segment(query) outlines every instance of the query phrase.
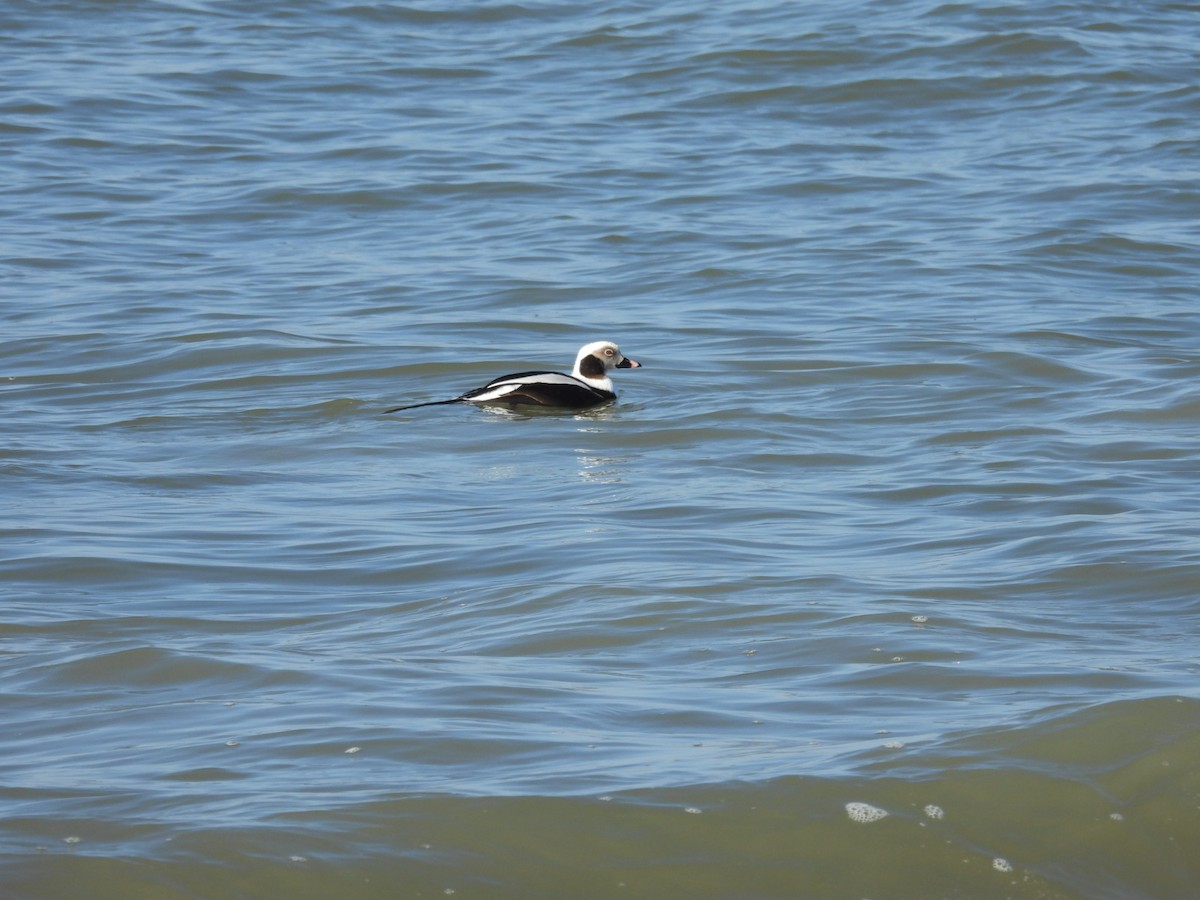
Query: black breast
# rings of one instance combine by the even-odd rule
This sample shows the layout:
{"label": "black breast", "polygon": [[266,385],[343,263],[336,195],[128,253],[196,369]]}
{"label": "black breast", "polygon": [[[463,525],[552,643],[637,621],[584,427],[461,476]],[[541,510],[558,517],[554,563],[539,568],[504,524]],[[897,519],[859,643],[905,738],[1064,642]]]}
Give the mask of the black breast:
{"label": "black breast", "polygon": [[617,396],[612,392],[595,389],[582,385],[547,383],[529,383],[518,388],[496,401],[509,405],[534,405],[578,409],[587,408],[611,401]]}

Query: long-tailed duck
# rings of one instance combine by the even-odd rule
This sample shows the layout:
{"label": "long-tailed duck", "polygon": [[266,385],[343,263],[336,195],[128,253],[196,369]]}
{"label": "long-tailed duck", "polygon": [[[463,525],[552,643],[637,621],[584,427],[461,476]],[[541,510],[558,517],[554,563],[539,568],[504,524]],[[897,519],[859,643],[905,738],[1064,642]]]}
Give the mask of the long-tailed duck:
{"label": "long-tailed duck", "polygon": [[453,399],[427,402],[388,409],[387,413],[427,406],[460,403],[517,405],[583,409],[607,403],[617,398],[608,370],[615,368],[639,368],[639,363],[622,355],[616,344],[605,340],[584,345],[578,353],[571,375],[545,371],[525,372],[503,376]]}

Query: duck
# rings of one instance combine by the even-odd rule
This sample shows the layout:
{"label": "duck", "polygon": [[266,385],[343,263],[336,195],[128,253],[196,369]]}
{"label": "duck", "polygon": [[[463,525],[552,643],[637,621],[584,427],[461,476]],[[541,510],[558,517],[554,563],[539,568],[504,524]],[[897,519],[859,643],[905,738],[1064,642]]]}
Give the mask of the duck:
{"label": "duck", "polygon": [[610,341],[597,341],[585,345],[579,350],[571,374],[548,371],[522,372],[503,376],[454,398],[395,407],[385,410],[385,414],[429,406],[463,403],[521,406],[581,410],[612,402],[617,396],[609,372],[614,369],[640,368],[642,364],[622,354],[617,344]]}

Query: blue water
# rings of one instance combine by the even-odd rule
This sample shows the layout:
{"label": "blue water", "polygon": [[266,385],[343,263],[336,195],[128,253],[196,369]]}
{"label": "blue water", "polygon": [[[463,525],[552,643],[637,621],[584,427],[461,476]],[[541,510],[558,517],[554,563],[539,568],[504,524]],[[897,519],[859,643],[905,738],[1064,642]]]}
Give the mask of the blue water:
{"label": "blue water", "polygon": [[[17,897],[933,897],[1191,897],[1197,880],[1200,623],[1200,261],[1195,8],[1185,4],[685,3],[395,5],[314,0],[267,11],[226,2],[10,2],[0,12],[0,271],[0,894]],[[525,415],[453,405],[382,414],[389,407],[451,397],[510,371],[569,368],[580,345],[610,338],[644,367],[615,373],[619,402],[590,412]]]}

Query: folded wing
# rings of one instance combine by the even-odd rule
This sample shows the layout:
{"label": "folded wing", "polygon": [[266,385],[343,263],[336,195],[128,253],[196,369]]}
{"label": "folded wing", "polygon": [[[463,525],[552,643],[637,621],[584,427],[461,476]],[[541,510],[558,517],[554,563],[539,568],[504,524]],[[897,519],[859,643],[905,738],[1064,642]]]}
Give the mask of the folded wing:
{"label": "folded wing", "polygon": [[576,378],[560,373],[539,371],[518,373],[501,377],[482,387],[463,394],[461,400],[474,403],[497,403],[571,407],[578,408],[596,405],[614,399],[615,395],[610,392],[593,388]]}

